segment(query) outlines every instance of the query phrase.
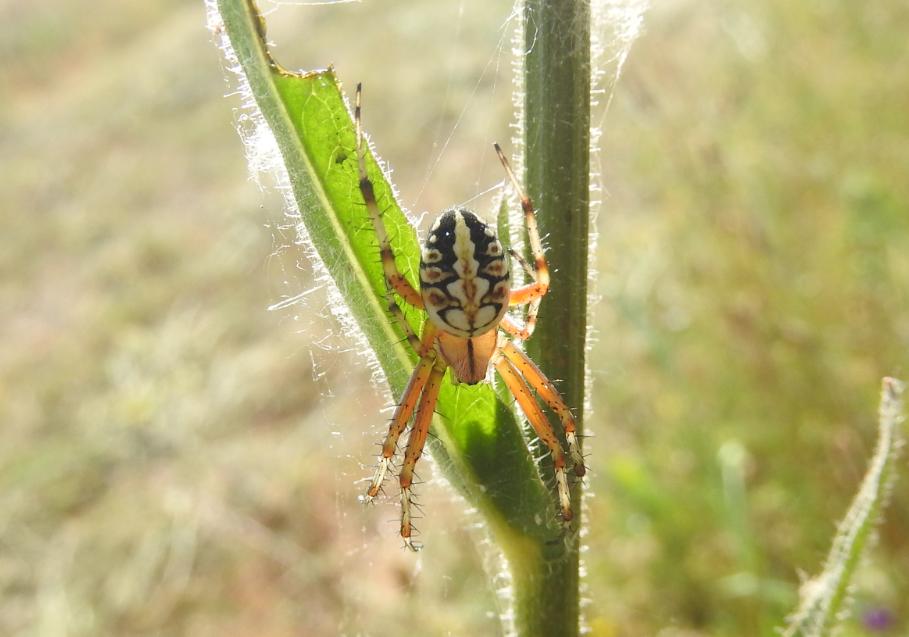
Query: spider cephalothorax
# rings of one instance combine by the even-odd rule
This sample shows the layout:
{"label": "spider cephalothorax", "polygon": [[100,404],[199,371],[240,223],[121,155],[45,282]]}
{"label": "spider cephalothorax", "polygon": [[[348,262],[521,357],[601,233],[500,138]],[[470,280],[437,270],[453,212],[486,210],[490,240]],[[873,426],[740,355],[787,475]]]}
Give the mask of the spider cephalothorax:
{"label": "spider cephalothorax", "polygon": [[[509,259],[492,228],[467,209],[456,208],[443,212],[432,226],[421,253],[419,292],[398,270],[372,184],[367,175],[360,122],[360,88],[358,84],[355,112],[360,189],[376,234],[390,298],[389,306],[420,359],[392,417],[378,466],[367,493],[368,500],[377,496],[397,449],[398,440],[414,415],[400,474],[402,516],[400,532],[408,548],[416,548],[411,539],[411,488],[414,468],[423,450],[444,373],[451,368],[453,381],[474,384],[484,380],[492,365],[520,406],[527,419],[552,456],[561,517],[567,524],[573,516],[566,472],[566,454],[533,392],[557,415],[563,427],[569,460],[577,477],[586,474],[576,435],[575,418],[553,384],[514,342],[532,336],[539,304],[549,287],[549,272],[539,235],[533,204],[523,193],[499,145],[494,146],[521,202],[534,263],[532,269],[512,251],[531,281],[513,289]],[[393,297],[428,313],[420,336],[414,334]],[[507,314],[508,307],[526,307],[523,323]]]}

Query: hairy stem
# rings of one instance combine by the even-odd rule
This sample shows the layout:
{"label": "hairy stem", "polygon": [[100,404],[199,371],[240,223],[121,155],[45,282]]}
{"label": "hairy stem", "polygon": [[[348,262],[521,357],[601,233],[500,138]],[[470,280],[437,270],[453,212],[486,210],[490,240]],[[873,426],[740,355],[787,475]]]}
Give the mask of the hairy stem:
{"label": "hairy stem", "polygon": [[[561,380],[560,389],[568,404],[578,410],[578,434],[583,433],[583,407],[585,402],[588,257],[590,206],[590,98],[591,82],[590,3],[584,0],[526,0],[524,8],[524,183],[538,210],[539,227],[547,245],[547,256],[555,281],[543,306],[534,338],[526,343],[531,356],[550,377]],[[581,486],[579,482],[572,489],[573,508],[579,513],[572,532],[557,550],[540,551],[537,570],[516,571],[516,620],[521,635],[577,635],[579,630],[579,529],[581,522]]]}
{"label": "hairy stem", "polygon": [[847,613],[843,612],[853,575],[868,545],[868,541],[879,518],[891,486],[894,460],[901,444],[900,424],[903,413],[902,395],[905,387],[900,381],[887,377],[883,379],[879,411],[879,429],[877,446],[863,481],[846,515],[839,525],[823,570],[818,576],[803,583],[800,604],[783,633],[783,637],[820,637],[831,634]]}
{"label": "hairy stem", "polygon": [[[399,328],[385,312],[385,288],[375,235],[361,230],[370,225],[358,189],[354,129],[337,80],[332,70],[297,74],[286,71],[272,58],[265,42],[265,23],[251,0],[208,0],[213,31],[227,35],[222,41],[229,68],[241,73],[241,89],[258,120],[274,134],[293,197],[291,214],[300,222],[300,241],[330,275],[396,393],[400,393],[413,366],[413,355],[404,345]],[[549,258],[558,279],[538,327],[539,340],[534,350],[545,373],[562,380],[566,401],[580,412],[584,402],[584,353],[586,328],[589,138],[589,9],[581,2],[526,5],[529,56],[526,61],[527,186],[541,207],[540,226],[549,239]],[[506,610],[506,619],[523,636],[569,636],[578,634],[578,540],[581,508],[579,486],[571,493],[577,517],[564,534],[555,518],[555,493],[549,493],[541,476],[553,476],[551,463],[536,467],[511,407],[511,397],[497,395],[489,385],[456,386],[446,381],[442,386],[430,448],[447,477],[479,512],[508,561],[513,578],[515,608]],[[366,160],[399,267],[412,277],[418,266],[419,250],[415,233],[394,199],[391,187],[370,151]],[[419,328],[420,313],[412,313],[413,329]]]}

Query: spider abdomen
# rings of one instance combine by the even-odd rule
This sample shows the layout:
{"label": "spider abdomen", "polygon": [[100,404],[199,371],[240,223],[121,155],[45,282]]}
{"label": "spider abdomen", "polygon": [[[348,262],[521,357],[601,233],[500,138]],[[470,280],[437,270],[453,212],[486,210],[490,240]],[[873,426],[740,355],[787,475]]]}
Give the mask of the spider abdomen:
{"label": "spider abdomen", "polygon": [[473,213],[464,209],[452,209],[442,213],[431,229],[421,255],[420,276],[421,294],[430,319],[440,329],[453,335],[466,338],[475,337],[493,329],[498,325],[507,310],[511,281],[509,261],[493,230]]}

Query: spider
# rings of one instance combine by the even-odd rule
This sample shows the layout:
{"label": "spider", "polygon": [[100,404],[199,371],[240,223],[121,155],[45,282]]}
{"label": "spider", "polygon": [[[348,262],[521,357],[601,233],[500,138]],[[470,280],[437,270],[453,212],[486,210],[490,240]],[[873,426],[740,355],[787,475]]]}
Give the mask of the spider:
{"label": "spider", "polygon": [[[563,448],[532,391],[538,395],[561,420],[574,473],[581,478],[586,471],[577,438],[575,417],[554,385],[516,343],[532,336],[540,301],[549,289],[550,277],[531,200],[523,192],[498,142],[493,145],[521,203],[534,262],[533,269],[514,251],[505,252],[493,229],[469,210],[457,207],[444,211],[433,224],[420,254],[420,290],[416,290],[398,269],[372,183],[366,173],[361,117],[361,83],[356,88],[355,116],[359,187],[377,236],[389,298],[389,307],[420,359],[395,410],[366,499],[371,502],[378,494],[397,450],[398,440],[414,415],[399,479],[401,494],[400,534],[407,548],[418,550],[419,546],[412,541],[412,487],[414,471],[425,444],[443,376],[450,367],[452,382],[472,385],[484,380],[490,365],[494,367],[552,457],[561,519],[567,525],[573,518]],[[417,336],[408,324],[392,293],[409,305],[426,312],[421,336]],[[520,263],[530,279],[528,284],[513,288],[508,255]],[[506,312],[511,307],[527,306],[523,324]]]}

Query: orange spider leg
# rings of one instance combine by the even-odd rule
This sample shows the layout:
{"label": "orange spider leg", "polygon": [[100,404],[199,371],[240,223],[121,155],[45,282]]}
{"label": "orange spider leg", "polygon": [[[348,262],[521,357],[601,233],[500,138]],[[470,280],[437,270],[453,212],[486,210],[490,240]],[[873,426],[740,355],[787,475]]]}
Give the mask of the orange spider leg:
{"label": "orange spider leg", "polygon": [[400,307],[392,300],[389,305],[390,312],[395,316],[411,345],[421,358],[413,373],[393,416],[374,477],[367,492],[367,502],[376,497],[386,476],[397,447],[397,441],[405,429],[416,406],[417,416],[408,441],[404,464],[400,477],[402,491],[401,498],[402,507],[401,534],[407,547],[413,550],[419,549],[411,540],[412,529],[410,508],[413,471],[424,447],[441,382],[446,366],[436,358],[434,347],[438,329],[429,321],[424,322],[422,338],[417,337],[407,321]]}
{"label": "orange spider leg", "polygon": [[382,451],[379,463],[367,493],[367,501],[371,501],[378,493],[387,473],[392,458],[396,452],[398,439],[406,427],[421,395],[430,377],[435,361],[435,355],[426,355],[419,363],[415,369],[402,396],[401,400],[394,412],[388,433],[383,444]]}
{"label": "orange spider leg", "polygon": [[536,322],[536,313],[534,305],[538,303],[539,299],[534,300],[536,301],[531,302],[531,306],[524,323],[522,324],[512,317],[505,315],[501,321],[500,326],[503,330],[517,339],[522,341],[530,338],[534,330]]}
{"label": "orange spider leg", "polygon": [[[515,318],[505,315],[500,325],[505,331],[520,340],[526,340],[530,338],[534,331],[538,313],[542,298],[541,296],[529,301],[523,324],[519,323]],[[521,266],[530,279],[535,280],[536,275],[524,259],[513,249],[509,249],[510,254]]]}
{"label": "orange spider leg", "polygon": [[438,329],[433,322],[427,319],[424,323],[420,349],[417,350],[418,355],[422,358],[434,350]]}
{"label": "orange spider leg", "polygon": [[562,520],[567,523],[571,521],[573,514],[571,507],[570,496],[565,469],[565,458],[560,444],[551,426],[542,410],[532,394],[531,390],[509,359],[502,357],[494,365],[510,391],[514,395],[524,414],[538,436],[549,449],[553,460],[558,495]]}
{"label": "orange spider leg", "polygon": [[548,287],[537,282],[525,285],[511,290],[509,298],[509,306],[516,306],[526,304],[545,295],[548,291]]}
{"label": "orange spider leg", "polygon": [[498,156],[520,200],[524,214],[528,237],[534,259],[535,278],[532,283],[513,289],[509,298],[509,305],[513,306],[528,303],[535,299],[540,298],[547,293],[550,282],[550,276],[541,241],[534,209],[531,199],[524,193],[508,161],[499,145],[495,142],[494,146]]}
{"label": "orange spider leg", "polygon": [[400,307],[395,301],[389,290],[388,297],[388,310],[393,315],[413,350],[417,352],[421,357],[425,355],[425,351],[422,341],[415,333],[406,319]]}
{"label": "orange spider leg", "polygon": [[432,322],[428,320],[424,321],[422,338],[417,336],[406,319],[399,305],[391,297],[388,308],[390,313],[394,316],[410,345],[420,358],[425,357],[429,352],[433,350],[438,329]]}
{"label": "orange spider leg", "polygon": [[574,471],[577,476],[584,476],[586,472],[576,435],[576,419],[554,385],[531,359],[510,341],[501,350],[504,355],[550,408],[553,412],[557,414],[562,424],[568,445],[569,455],[574,466]]}
{"label": "orange spider leg", "polygon": [[357,84],[355,110],[356,133],[357,139],[356,146],[358,159],[359,187],[375,230],[379,243],[381,259],[386,280],[389,286],[407,303],[418,308],[424,307],[421,295],[398,270],[386,228],[382,219],[382,214],[377,204],[373,185],[367,174],[361,124],[361,84]]}
{"label": "orange spider leg", "polygon": [[411,539],[412,529],[411,518],[411,486],[413,479],[414,468],[421,455],[426,441],[446,366],[438,361],[433,367],[420,399],[415,421],[409,437],[403,466],[399,478],[401,489],[401,503],[402,511],[400,533],[407,547],[413,550],[418,550],[418,546],[414,545]]}

